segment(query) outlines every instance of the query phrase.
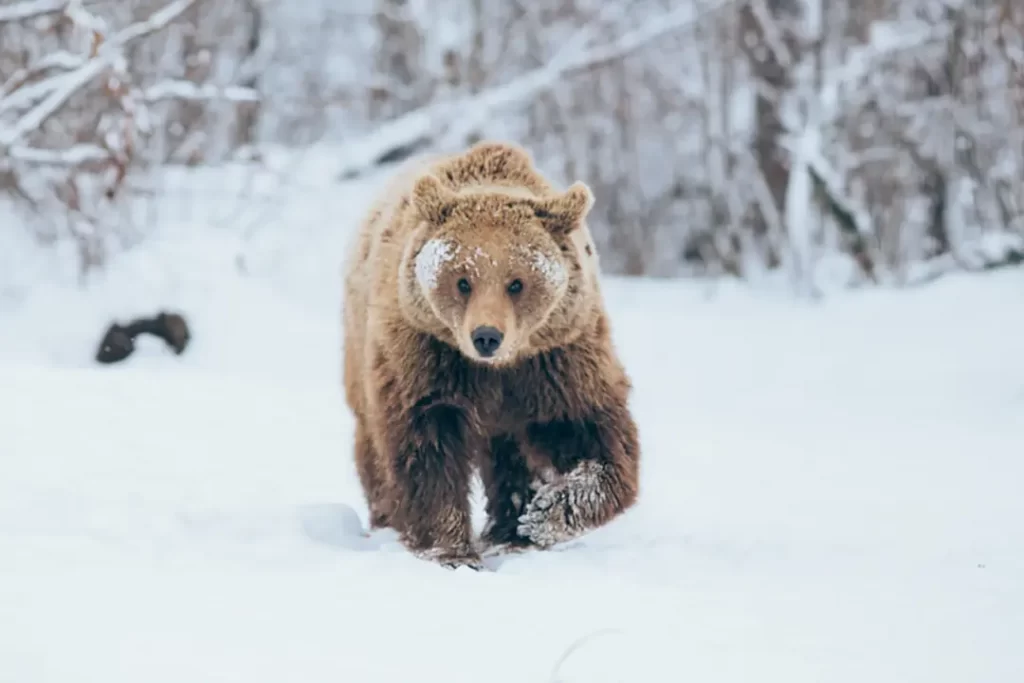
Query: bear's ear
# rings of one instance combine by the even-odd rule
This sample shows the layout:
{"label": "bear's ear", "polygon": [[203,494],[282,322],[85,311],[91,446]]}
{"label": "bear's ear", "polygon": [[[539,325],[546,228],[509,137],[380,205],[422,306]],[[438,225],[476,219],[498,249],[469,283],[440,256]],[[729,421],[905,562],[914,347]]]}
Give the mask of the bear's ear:
{"label": "bear's ear", "polygon": [[427,221],[434,225],[441,225],[447,220],[456,204],[457,198],[454,192],[444,186],[438,178],[431,174],[426,174],[417,180],[413,189],[412,200],[415,207],[421,216]]}
{"label": "bear's ear", "polygon": [[570,233],[580,225],[589,213],[594,203],[594,197],[590,189],[584,182],[576,181],[564,193],[550,198],[534,201],[534,214],[541,219],[550,232],[557,235],[564,235]]}

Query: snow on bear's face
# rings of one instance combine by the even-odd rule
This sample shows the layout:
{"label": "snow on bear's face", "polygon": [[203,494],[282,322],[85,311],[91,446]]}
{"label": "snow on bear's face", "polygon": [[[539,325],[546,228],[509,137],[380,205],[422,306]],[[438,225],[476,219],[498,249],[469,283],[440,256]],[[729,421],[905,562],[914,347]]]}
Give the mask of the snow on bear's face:
{"label": "snow on bear's face", "polygon": [[428,174],[417,183],[412,202],[424,221],[406,261],[409,300],[422,301],[447,333],[445,341],[455,344],[464,356],[477,363],[499,366],[510,364],[533,351],[530,339],[547,325],[553,312],[570,293],[572,274],[581,268],[572,250],[560,247],[568,233],[579,224],[592,201],[589,189],[578,183],[560,196],[542,199],[519,197],[499,190],[457,195]]}

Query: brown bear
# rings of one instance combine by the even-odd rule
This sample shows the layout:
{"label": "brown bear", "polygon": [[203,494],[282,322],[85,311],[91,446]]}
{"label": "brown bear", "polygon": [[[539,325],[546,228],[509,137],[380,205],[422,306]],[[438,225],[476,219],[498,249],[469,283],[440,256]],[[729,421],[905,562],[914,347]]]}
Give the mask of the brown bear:
{"label": "brown bear", "polygon": [[347,264],[344,292],[344,379],[347,403],[356,417],[355,463],[369,507],[371,528],[393,527],[409,551],[449,567],[481,567],[480,550],[471,537],[470,477],[478,470],[486,493],[487,522],[481,539],[486,550],[552,546],[607,522],[634,504],[638,493],[639,442],[637,429],[626,403],[632,386],[614,350],[598,280],[598,258],[585,222],[594,197],[581,181],[560,192],[545,180],[524,148],[499,142],[482,142],[457,155],[436,158],[399,175],[370,209]]}

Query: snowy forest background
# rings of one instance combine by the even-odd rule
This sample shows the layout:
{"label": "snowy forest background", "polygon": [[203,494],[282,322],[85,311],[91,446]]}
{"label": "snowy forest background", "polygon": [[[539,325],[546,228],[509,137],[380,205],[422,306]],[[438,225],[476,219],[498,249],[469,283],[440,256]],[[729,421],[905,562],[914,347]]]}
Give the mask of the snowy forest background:
{"label": "snowy forest background", "polygon": [[[530,148],[542,168],[563,183],[585,179],[598,197],[591,223],[606,272],[629,275],[677,276],[726,273],[745,278],[772,270],[790,273],[801,286],[813,287],[809,274],[823,263],[838,264],[847,284],[922,281],[952,270],[982,270],[1020,263],[1024,254],[1024,4],[1016,0],[735,0],[346,0],[342,2],[243,0],[0,0],[0,215],[16,218],[0,231],[25,231],[43,248],[71,244],[80,275],[101,268],[112,252],[140,243],[157,220],[154,198],[182,189],[169,180],[194,170],[231,167],[258,176],[275,154],[289,153],[291,161],[275,168],[281,193],[318,150],[332,162],[317,169],[340,183],[422,150],[453,150],[484,137],[512,138]],[[240,207],[256,201],[253,187],[243,182],[188,191],[229,193]]]}

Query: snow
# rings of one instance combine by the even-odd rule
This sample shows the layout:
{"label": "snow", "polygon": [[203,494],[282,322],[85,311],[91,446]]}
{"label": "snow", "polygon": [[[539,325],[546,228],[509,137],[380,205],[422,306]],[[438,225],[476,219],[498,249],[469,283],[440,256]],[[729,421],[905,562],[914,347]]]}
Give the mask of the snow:
{"label": "snow", "polygon": [[[246,238],[200,217],[160,210],[168,228],[109,264],[104,277],[82,291],[29,270],[0,308],[0,678],[12,682],[353,681],[628,682],[1004,683],[1024,678],[1024,496],[1020,494],[1024,463],[1024,376],[1020,362],[1022,270],[940,278],[926,287],[829,292],[817,302],[794,299],[785,286],[753,290],[736,284],[606,278],[603,286],[618,347],[636,388],[633,403],[643,447],[641,500],[633,511],[603,529],[551,551],[489,558],[486,572],[451,572],[412,557],[386,532],[365,536],[366,513],[351,458],[352,420],[341,394],[340,312],[342,250],[358,211],[373,196],[368,185],[333,186],[316,200],[292,187],[294,199],[278,202],[273,229]],[[90,357],[110,317],[143,314],[164,306],[184,311],[193,326],[193,345],[179,358],[147,339],[124,364],[97,368]],[[551,671],[575,641],[594,635],[566,658],[556,678]],[[247,267],[234,268],[244,246]]]}
{"label": "snow", "polygon": [[556,288],[561,287],[569,277],[563,264],[548,254],[540,250],[532,250],[531,257],[531,263],[534,270],[541,275],[547,283]]}
{"label": "snow", "polygon": [[24,0],[24,1],[12,3],[0,8],[0,23],[23,20],[44,14],[61,10],[67,3],[67,0]]}
{"label": "snow", "polygon": [[[346,146],[349,152],[337,171],[337,177],[347,177],[365,168],[369,162],[392,149],[434,137],[443,141],[442,148],[462,145],[466,135],[494,118],[496,112],[520,107],[538,93],[550,88],[568,74],[589,69],[595,65],[624,57],[677,30],[695,23],[701,15],[689,5],[671,11],[598,47],[585,45],[591,34],[585,29],[574,39],[568,40],[550,62],[541,67],[525,72],[507,83],[485,89],[470,96],[436,102],[409,112],[378,126],[372,134],[349,140]],[[433,135],[439,129],[444,131],[442,135]],[[715,8],[727,3],[716,3]]]}
{"label": "snow", "polygon": [[460,248],[443,239],[429,239],[418,253],[415,260],[415,271],[418,283],[426,290],[430,291],[436,288],[441,268],[453,259]]}
{"label": "snow", "polygon": [[[30,99],[16,98],[17,104],[27,104],[39,97],[39,102],[20,116],[11,127],[0,125],[0,147],[11,147],[33,132],[38,131],[44,123],[60,110],[76,93],[111,66],[116,72],[125,70],[124,48],[130,43],[165,27],[194,5],[197,0],[174,0],[141,21],[135,22],[109,37],[101,31],[104,22],[86,11],[79,2],[70,3],[66,8],[73,23],[86,22],[84,27],[103,37],[95,49],[95,55],[73,67],[71,71],[48,77],[29,91]],[[49,4],[45,2],[32,5],[15,5],[8,16],[14,18],[31,16],[36,12],[48,11]],[[44,58],[42,66],[55,66],[60,63],[70,66],[75,65],[77,60],[62,59],[57,62]],[[44,153],[24,149],[17,157],[27,160]],[[225,94],[238,99],[240,88]],[[166,95],[169,89],[166,85],[157,95]],[[82,155],[80,151],[67,160],[72,161]],[[95,148],[89,148],[89,159],[95,154]],[[197,93],[190,91],[193,96],[204,96],[203,91]],[[0,12],[0,22],[5,16]],[[16,103],[8,103],[9,108]]]}

